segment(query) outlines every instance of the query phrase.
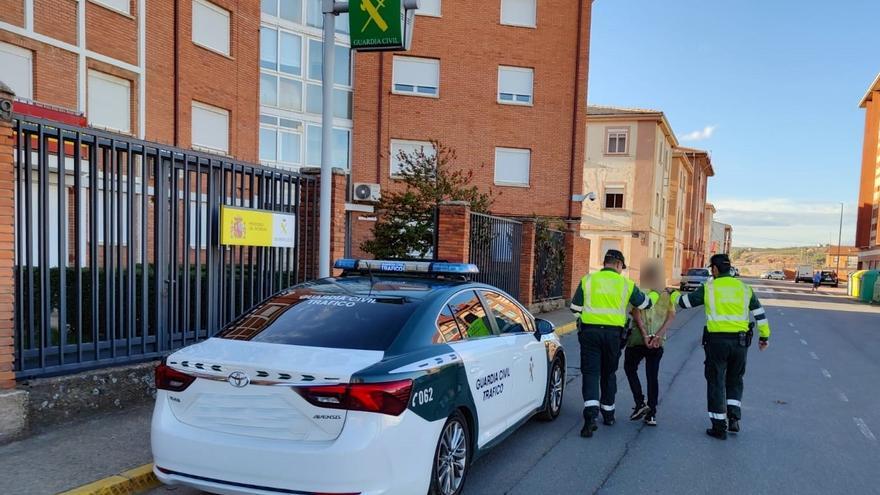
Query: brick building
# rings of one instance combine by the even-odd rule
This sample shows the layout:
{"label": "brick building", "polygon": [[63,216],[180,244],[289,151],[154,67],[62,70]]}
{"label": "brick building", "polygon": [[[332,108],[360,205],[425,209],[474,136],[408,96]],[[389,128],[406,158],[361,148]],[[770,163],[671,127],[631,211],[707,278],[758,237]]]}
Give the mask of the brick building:
{"label": "brick building", "polygon": [[859,267],[863,269],[873,269],[880,268],[880,230],[877,225],[880,220],[880,141],[878,141],[878,132],[880,132],[880,75],[877,76],[860,102],[860,107],[865,109],[865,120],[863,144],[863,155],[860,179],[856,236],[856,247],[862,249],[859,260]]}
{"label": "brick building", "polygon": [[684,236],[684,259],[682,265],[683,270],[698,267],[705,267],[708,263],[706,256],[708,244],[707,219],[707,211],[706,207],[708,178],[714,176],[714,171],[710,155],[707,151],[683,147],[677,148],[693,163],[693,174],[691,180],[691,193],[689,197],[686,215],[690,219],[690,223],[686,224],[686,230]]}
{"label": "brick building", "polygon": [[[351,181],[378,185],[385,190],[401,186],[395,180],[396,157],[402,149],[409,153],[418,148],[433,149],[429,141],[437,139],[457,152],[457,165],[474,170],[474,182],[482,188],[494,190],[497,196],[490,212],[506,216],[547,216],[578,220],[581,206],[571,196],[581,194],[586,106],[588,52],[591,0],[504,0],[488,2],[466,2],[462,0],[425,0],[416,24],[411,50],[405,53],[357,53],[356,65],[353,147]],[[350,212],[351,250],[359,256],[359,244],[371,234],[373,215],[354,211]]]}
{"label": "brick building", "polygon": [[86,117],[88,124],[157,142],[224,154],[252,162],[257,159],[258,80],[259,39],[255,34],[261,20],[258,2],[234,2],[230,0],[194,0],[187,2],[148,2],[144,0],[42,1],[8,0],[0,13],[0,61],[6,69],[3,77],[21,99],[54,106]]}

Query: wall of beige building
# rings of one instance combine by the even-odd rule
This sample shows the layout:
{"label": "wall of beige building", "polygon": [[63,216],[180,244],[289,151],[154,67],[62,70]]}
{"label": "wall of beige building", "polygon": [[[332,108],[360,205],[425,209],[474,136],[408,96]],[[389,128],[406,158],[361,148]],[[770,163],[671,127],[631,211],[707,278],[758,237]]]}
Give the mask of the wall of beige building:
{"label": "wall of beige building", "polygon": [[[669,199],[669,178],[674,146],[674,137],[667,135],[658,120],[611,121],[599,120],[588,123],[584,171],[585,190],[595,192],[598,200],[584,202],[582,210],[582,236],[591,239],[591,245],[598,248],[591,250],[591,267],[599,269],[607,249],[620,249],[627,259],[628,275],[638,281],[642,263],[649,259],[663,259],[667,243],[667,214]],[[626,154],[607,154],[608,131],[627,128],[629,141]],[[607,190],[624,190],[623,208],[606,208]]]}
{"label": "wall of beige building", "polygon": [[669,203],[666,216],[667,220],[666,233],[666,244],[664,252],[664,262],[666,273],[666,285],[674,288],[680,284],[683,267],[683,261],[685,245],[684,240],[687,204],[687,192],[691,181],[692,165],[686,156],[680,152],[674,152],[671,167],[669,187]]}

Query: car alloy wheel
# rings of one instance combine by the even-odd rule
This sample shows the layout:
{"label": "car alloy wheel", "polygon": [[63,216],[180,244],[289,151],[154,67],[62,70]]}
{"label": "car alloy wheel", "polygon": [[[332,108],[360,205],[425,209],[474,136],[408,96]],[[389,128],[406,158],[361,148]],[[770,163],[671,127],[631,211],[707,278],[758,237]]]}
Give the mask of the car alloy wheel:
{"label": "car alloy wheel", "polygon": [[564,395],[565,375],[561,359],[557,358],[553,362],[550,369],[550,374],[548,382],[544,410],[540,413],[539,418],[546,421],[551,421],[557,418],[560,412]]}
{"label": "car alloy wheel", "polygon": [[456,412],[447,420],[441,433],[435,455],[431,493],[439,495],[457,495],[463,486],[469,463],[469,435],[466,423],[460,413]]}

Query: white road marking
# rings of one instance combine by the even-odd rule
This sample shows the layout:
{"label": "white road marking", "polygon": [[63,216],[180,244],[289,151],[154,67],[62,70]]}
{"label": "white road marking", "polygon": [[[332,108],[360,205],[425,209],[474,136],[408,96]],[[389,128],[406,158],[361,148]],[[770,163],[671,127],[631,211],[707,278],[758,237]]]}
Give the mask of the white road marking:
{"label": "white road marking", "polygon": [[872,441],[876,441],[877,440],[875,436],[867,425],[862,418],[854,417],[854,420],[856,425],[864,436],[868,439]]}
{"label": "white road marking", "polygon": [[799,330],[795,329],[794,332],[796,334],[800,334]]}
{"label": "white road marking", "polygon": [[815,360],[819,360],[819,358],[815,352],[810,352],[810,356]]}
{"label": "white road marking", "polygon": [[794,327],[794,324],[792,322],[788,322],[788,324],[790,327]]}
{"label": "white road marking", "polygon": [[840,391],[838,391],[838,395],[839,399],[843,402],[849,402],[848,398],[844,392]]}
{"label": "white road marking", "polygon": [[821,371],[822,373],[825,377],[830,379],[831,377],[831,376],[830,372],[826,369],[822,368]]}
{"label": "white road marking", "polygon": [[803,339],[800,339],[800,342],[804,345],[808,345],[807,341]]}

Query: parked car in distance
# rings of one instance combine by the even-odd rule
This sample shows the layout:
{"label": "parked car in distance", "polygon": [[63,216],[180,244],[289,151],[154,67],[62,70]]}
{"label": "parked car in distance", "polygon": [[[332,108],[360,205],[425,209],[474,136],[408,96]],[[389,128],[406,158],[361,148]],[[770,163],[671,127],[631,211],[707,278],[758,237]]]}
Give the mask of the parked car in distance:
{"label": "parked car in distance", "polygon": [[839,281],[837,273],[833,271],[829,270],[822,270],[821,273],[821,278],[820,285],[827,285],[835,287],[839,287]]}
{"label": "parked car in distance", "polygon": [[784,280],[785,276],[784,272],[780,270],[774,270],[772,271],[763,272],[760,277],[761,279],[776,280]]}
{"label": "parked car in distance", "polygon": [[811,283],[814,272],[813,266],[809,264],[803,264],[797,266],[795,277],[795,282],[797,283],[802,282]]}
{"label": "parked car in distance", "polygon": [[680,286],[680,291],[692,291],[697,289],[707,281],[711,275],[711,272],[706,268],[692,268],[682,275]]}

